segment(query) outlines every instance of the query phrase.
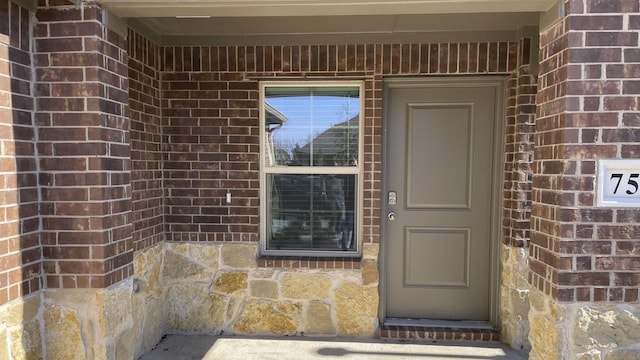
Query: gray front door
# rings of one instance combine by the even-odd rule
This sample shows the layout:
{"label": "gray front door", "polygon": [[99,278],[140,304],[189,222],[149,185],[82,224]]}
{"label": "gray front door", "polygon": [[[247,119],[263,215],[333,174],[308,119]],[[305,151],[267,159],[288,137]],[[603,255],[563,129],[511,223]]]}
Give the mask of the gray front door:
{"label": "gray front door", "polygon": [[396,318],[490,321],[492,301],[492,197],[494,182],[494,143],[496,135],[496,82],[474,79],[452,78],[439,81],[387,81],[386,96],[386,148],[384,181],[385,221],[385,260],[386,318]]}

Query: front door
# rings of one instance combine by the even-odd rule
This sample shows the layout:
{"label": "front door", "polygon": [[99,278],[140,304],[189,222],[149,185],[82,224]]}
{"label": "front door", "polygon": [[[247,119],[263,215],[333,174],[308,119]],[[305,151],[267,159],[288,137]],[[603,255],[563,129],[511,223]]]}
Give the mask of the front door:
{"label": "front door", "polygon": [[392,80],[386,82],[386,117],[384,186],[385,220],[385,299],[387,319],[421,319],[491,321],[492,311],[492,260],[493,196],[496,191],[494,183],[494,162],[495,141],[500,141],[496,125],[497,112],[496,101],[502,84],[498,81],[477,79],[451,78],[434,81],[410,81]]}

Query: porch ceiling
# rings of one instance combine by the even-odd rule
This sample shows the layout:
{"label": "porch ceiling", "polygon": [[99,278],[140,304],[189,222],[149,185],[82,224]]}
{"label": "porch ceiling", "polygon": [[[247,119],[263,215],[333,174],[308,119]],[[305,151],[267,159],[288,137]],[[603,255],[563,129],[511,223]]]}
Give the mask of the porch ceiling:
{"label": "porch ceiling", "polygon": [[135,1],[125,0],[103,0],[99,2],[109,7],[116,15],[124,17],[163,17],[186,16],[242,17],[263,16],[304,16],[313,15],[322,16],[412,14],[473,13],[500,12],[545,12],[558,0],[374,0],[238,0],[232,1],[226,0],[189,0],[175,1],[139,0]]}
{"label": "porch ceiling", "polygon": [[100,0],[102,4],[119,17],[136,19],[157,34],[163,36],[223,36],[348,34],[371,34],[416,33],[446,31],[496,31],[513,30],[523,26],[537,26],[540,12],[546,12],[557,0],[345,0],[226,0],[193,0],[169,1],[139,0],[135,1],[119,0]]}

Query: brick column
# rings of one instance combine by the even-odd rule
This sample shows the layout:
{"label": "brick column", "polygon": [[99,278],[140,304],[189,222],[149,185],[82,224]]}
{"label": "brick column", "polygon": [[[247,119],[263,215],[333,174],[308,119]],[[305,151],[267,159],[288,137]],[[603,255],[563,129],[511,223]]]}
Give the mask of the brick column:
{"label": "brick column", "polygon": [[637,351],[629,348],[640,345],[638,291],[640,257],[638,235],[640,231],[640,209],[604,209],[595,207],[595,180],[597,159],[606,158],[637,158],[640,137],[639,86],[635,79],[640,73],[640,52],[638,48],[640,17],[639,1],[597,1],[565,0],[566,17],[541,33],[540,64],[535,144],[535,160],[529,281],[531,285],[531,359],[606,358],[619,359],[637,357]]}
{"label": "brick column", "polygon": [[36,141],[36,128],[34,122],[33,71],[31,30],[33,19],[33,10],[8,0],[0,0],[0,315],[0,359],[42,359],[42,320],[38,310],[41,304],[42,272],[42,250],[40,240],[40,225]]}
{"label": "brick column", "polygon": [[529,308],[527,274],[527,249],[530,236],[532,162],[533,156],[533,145],[535,112],[536,76],[531,73],[531,50],[533,39],[523,34],[518,45],[518,68],[509,77],[506,120],[505,159],[503,201],[502,274],[501,289],[501,339],[515,348],[527,347],[529,325],[527,318]]}
{"label": "brick column", "polygon": [[104,22],[103,10],[92,1],[41,0],[36,13],[37,23],[33,31],[36,74],[36,120],[38,128],[38,145],[42,199],[42,224],[43,266],[47,285],[43,307],[45,358],[133,358],[139,334],[134,333],[132,263],[134,248],[132,239],[130,146],[127,42],[125,36],[112,31]]}
{"label": "brick column", "polygon": [[61,1],[48,1],[37,10],[38,23],[34,31],[37,68],[37,122],[39,126],[39,144],[42,197],[44,269],[48,288],[104,288],[129,277],[132,271],[131,204],[127,59],[125,38],[109,29],[102,22],[102,9],[92,4],[75,5]]}
{"label": "brick column", "polygon": [[30,38],[30,11],[7,0],[0,0],[0,305],[4,304],[40,290],[41,259],[42,251],[40,247],[37,179],[35,149],[35,130],[33,122],[34,103],[31,91],[32,85],[31,77],[32,69]]}

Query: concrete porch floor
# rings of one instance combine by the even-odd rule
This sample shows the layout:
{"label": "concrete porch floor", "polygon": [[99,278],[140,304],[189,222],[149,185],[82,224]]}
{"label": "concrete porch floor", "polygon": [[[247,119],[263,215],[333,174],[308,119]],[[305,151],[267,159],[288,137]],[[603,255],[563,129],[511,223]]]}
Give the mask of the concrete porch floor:
{"label": "concrete porch floor", "polygon": [[528,352],[523,350],[513,350],[504,344],[488,342],[431,342],[395,341],[371,339],[309,338],[295,337],[260,338],[254,337],[189,335],[167,335],[153,350],[140,357],[139,360],[245,360],[258,359],[262,360],[343,359],[381,360],[396,359],[422,359],[429,360],[444,359],[448,360],[457,359],[484,360],[492,359],[519,360],[528,359]]}

